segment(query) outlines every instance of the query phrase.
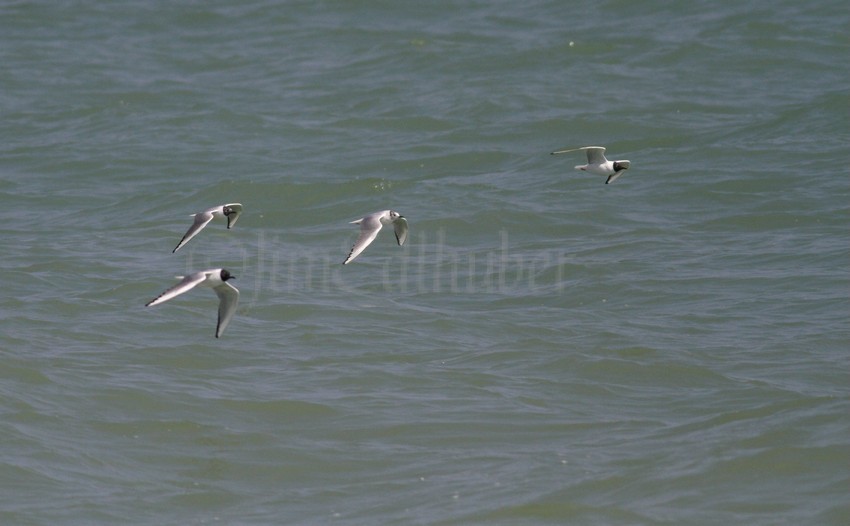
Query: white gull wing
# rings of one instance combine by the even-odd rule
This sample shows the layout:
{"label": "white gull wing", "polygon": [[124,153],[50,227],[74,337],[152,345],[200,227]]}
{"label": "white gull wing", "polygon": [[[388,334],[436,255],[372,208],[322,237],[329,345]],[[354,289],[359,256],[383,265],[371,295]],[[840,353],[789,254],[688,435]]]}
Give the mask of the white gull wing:
{"label": "white gull wing", "polygon": [[574,148],[568,149],[564,149],[551,152],[552,155],[561,154],[584,150],[587,156],[588,164],[601,164],[607,162],[607,160],[604,155],[606,148],[598,146],[588,146],[584,147]]}
{"label": "white gull wing", "polygon": [[581,150],[581,148],[574,148],[570,149],[564,149],[551,152],[551,155],[554,155],[568,153]]}
{"label": "white gull wing", "polygon": [[171,299],[192,289],[207,279],[207,273],[204,271],[200,271],[184,277],[179,283],[168,289],[152,300],[145,305],[146,307],[156,305],[162,303]]}
{"label": "white gull wing", "polygon": [[409,228],[407,220],[403,217],[399,217],[394,223],[394,230],[397,241],[399,246],[403,245],[408,235]]}
{"label": "white gull wing", "polygon": [[613,182],[621,176],[625,171],[626,170],[619,170],[613,174],[608,177],[605,184],[609,184]]}
{"label": "white gull wing", "polygon": [[597,164],[595,165],[603,164],[607,162],[607,160],[604,155],[606,148],[597,146],[590,146],[579,148],[586,151],[587,156],[588,164],[592,165]]}
{"label": "white gull wing", "polygon": [[375,213],[350,223],[355,224],[360,224],[360,234],[353,246],[348,256],[343,263],[344,265],[350,263],[372,243],[383,226],[380,219],[381,213]]}
{"label": "white gull wing", "polygon": [[232,203],[230,204],[226,204],[222,206],[222,210],[226,207],[232,210],[230,214],[226,215],[228,223],[226,228],[231,229],[235,225],[243,211],[243,205],[239,203]]}
{"label": "white gull wing", "polygon": [[225,282],[213,288],[219,299],[218,318],[215,336],[219,338],[227,326],[236,310],[239,298],[239,290],[228,283]]}
{"label": "white gull wing", "polygon": [[212,210],[216,209],[212,209],[210,210],[194,214],[194,220],[193,225],[189,228],[173,251],[173,254],[200,232],[214,217]]}

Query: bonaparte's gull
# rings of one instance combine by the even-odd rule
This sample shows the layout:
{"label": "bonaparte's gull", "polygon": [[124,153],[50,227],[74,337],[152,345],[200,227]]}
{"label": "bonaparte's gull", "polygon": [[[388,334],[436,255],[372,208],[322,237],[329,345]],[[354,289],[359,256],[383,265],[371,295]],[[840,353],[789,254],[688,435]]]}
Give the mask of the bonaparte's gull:
{"label": "bonaparte's gull", "polygon": [[193,214],[194,222],[174,249],[173,253],[178,250],[197,234],[214,218],[227,218],[227,228],[230,229],[237,221],[243,209],[242,203],[232,203],[211,208],[199,213]]}
{"label": "bonaparte's gull", "polygon": [[575,169],[589,172],[598,175],[607,176],[606,184],[612,183],[630,167],[630,161],[626,160],[608,161],[604,155],[606,148],[598,146],[589,146],[579,148],[560,150],[552,152],[552,154],[559,154],[582,150],[586,150],[587,159],[588,163],[584,165],[576,165]]}
{"label": "bonaparte's gull", "polygon": [[215,336],[220,337],[231,319],[236,309],[240,292],[226,281],[236,278],[225,269],[211,269],[194,273],[187,276],[177,276],[183,280],[168,289],[145,305],[146,307],[160,304],[188,291],[201,284],[213,288],[219,299],[218,318]]}
{"label": "bonaparte's gull", "polygon": [[353,224],[360,224],[360,234],[343,264],[347,264],[354,260],[363,250],[373,242],[383,225],[393,224],[396,238],[399,246],[403,245],[406,239],[408,232],[408,224],[406,218],[395,211],[391,210],[386,210],[370,214],[360,219],[350,222]]}

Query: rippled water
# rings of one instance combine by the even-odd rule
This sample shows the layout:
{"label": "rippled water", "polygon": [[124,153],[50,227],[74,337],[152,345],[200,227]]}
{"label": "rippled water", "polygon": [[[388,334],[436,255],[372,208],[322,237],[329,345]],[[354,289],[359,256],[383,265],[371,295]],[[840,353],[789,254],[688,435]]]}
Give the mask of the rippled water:
{"label": "rippled water", "polygon": [[[10,524],[845,524],[850,516],[848,386],[850,212],[847,39],[850,17],[838,2],[749,2],[736,5],[611,2],[246,2],[235,5],[213,2],[21,2],[0,4],[0,188],[4,289],[0,306],[0,523]],[[201,289],[151,309],[142,307],[186,271],[228,267],[242,295],[239,310],[221,340],[214,338],[216,297]],[[410,241],[401,249],[387,230],[351,265],[340,266],[357,234],[354,218],[391,207],[410,219]],[[603,144],[610,159],[630,159],[632,168],[614,184],[574,170],[582,154],[550,156],[552,149]],[[176,254],[170,254],[198,209],[240,201],[246,211],[232,231],[215,222]]]}

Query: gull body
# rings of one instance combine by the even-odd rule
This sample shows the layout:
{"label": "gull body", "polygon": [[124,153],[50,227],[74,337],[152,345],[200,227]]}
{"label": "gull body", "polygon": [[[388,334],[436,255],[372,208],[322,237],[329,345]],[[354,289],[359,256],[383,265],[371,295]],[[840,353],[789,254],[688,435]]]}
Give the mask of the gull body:
{"label": "gull body", "polygon": [[184,245],[195,236],[211,221],[215,218],[227,218],[227,228],[229,229],[234,226],[243,210],[242,204],[238,203],[231,203],[214,207],[192,215],[194,219],[193,223],[176,247],[174,248],[173,253],[180,249]]}
{"label": "gull body", "polygon": [[236,278],[228,270],[219,268],[196,272],[186,276],[177,276],[181,281],[165,291],[145,305],[147,307],[156,305],[165,302],[194,288],[199,285],[211,287],[219,298],[218,318],[215,335],[218,339],[230,321],[236,309],[240,292],[226,281]]}
{"label": "gull body", "polygon": [[612,183],[624,173],[630,166],[630,161],[624,160],[608,161],[604,154],[607,148],[599,146],[588,146],[579,148],[560,150],[552,152],[553,155],[567,153],[582,150],[586,151],[587,160],[587,164],[581,165],[576,165],[575,169],[607,177],[605,184]]}
{"label": "gull body", "polygon": [[408,232],[408,224],[406,218],[393,210],[384,210],[367,215],[360,219],[351,222],[351,224],[360,224],[360,233],[343,265],[350,263],[372,243],[383,226],[393,224],[396,238],[399,246],[403,245],[406,239]]}

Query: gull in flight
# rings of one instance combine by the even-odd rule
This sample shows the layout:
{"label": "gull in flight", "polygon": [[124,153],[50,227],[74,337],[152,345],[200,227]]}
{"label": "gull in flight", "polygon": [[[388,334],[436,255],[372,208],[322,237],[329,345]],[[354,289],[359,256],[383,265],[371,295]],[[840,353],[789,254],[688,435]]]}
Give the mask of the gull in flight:
{"label": "gull in flight", "polygon": [[372,243],[377,236],[383,225],[393,224],[396,238],[399,246],[403,245],[408,234],[408,224],[406,218],[395,211],[391,210],[384,210],[367,215],[360,219],[351,222],[351,224],[360,224],[360,233],[343,265],[350,263]]}
{"label": "gull in flight", "polygon": [[217,295],[219,299],[218,318],[215,336],[219,338],[230,321],[236,309],[240,292],[226,281],[235,278],[227,269],[211,269],[194,273],[187,276],[176,276],[183,279],[179,283],[168,289],[145,305],[147,307],[156,305],[169,300],[190,290],[199,285],[211,287]]}
{"label": "gull in flight", "polygon": [[553,155],[567,153],[582,150],[586,152],[588,164],[580,165],[576,165],[575,169],[589,172],[598,175],[607,176],[606,184],[612,183],[624,173],[630,166],[630,161],[626,160],[608,161],[604,155],[606,148],[599,146],[588,146],[579,148],[560,150],[552,152]]}
{"label": "gull in flight", "polygon": [[232,203],[214,207],[192,215],[194,218],[194,222],[174,249],[173,253],[180,249],[184,245],[195,236],[214,218],[227,218],[227,228],[229,229],[234,226],[243,210],[242,204],[238,203]]}

